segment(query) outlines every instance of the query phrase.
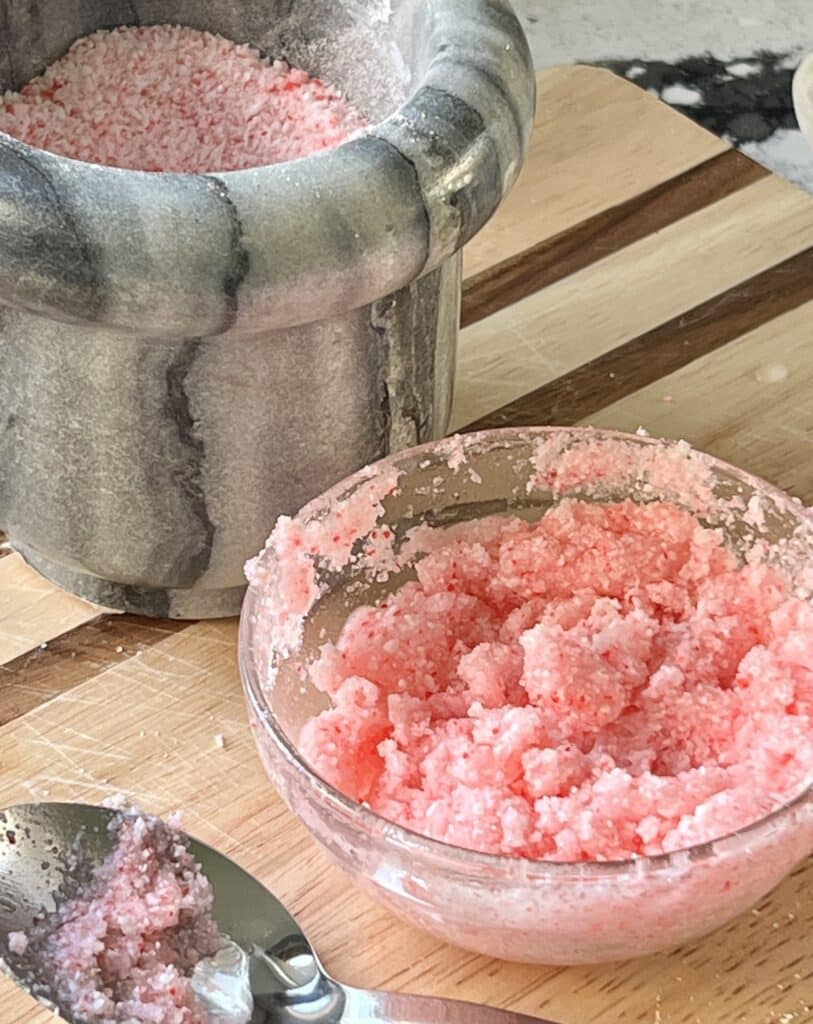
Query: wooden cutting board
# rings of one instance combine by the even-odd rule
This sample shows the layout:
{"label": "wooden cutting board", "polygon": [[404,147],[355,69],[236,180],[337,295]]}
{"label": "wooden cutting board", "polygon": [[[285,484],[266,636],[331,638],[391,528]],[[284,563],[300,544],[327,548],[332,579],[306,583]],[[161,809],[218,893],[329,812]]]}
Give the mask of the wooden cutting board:
{"label": "wooden cutting board", "polygon": [[[520,182],[497,216],[466,253],[465,309],[453,426],[583,422],[680,438],[750,469],[809,501],[813,500],[813,201],[639,89],[600,70],[576,67],[542,72],[536,140]],[[803,866],[758,907],[705,940],[668,954],[616,965],[564,969],[505,964],[451,948],[401,923],[353,890],[283,806],[264,775],[248,731],[235,660],[236,621],[175,624],[110,614],[59,592],[10,553],[0,560],[0,806],[30,799],[96,801],[121,790],[155,814],[183,807],[187,829],[231,855],[270,886],[296,914],[335,975],[350,982],[477,1000],[574,1024],[799,1024],[813,1020],[813,861]],[[45,1022],[53,1016],[0,978],[0,1023]]]}

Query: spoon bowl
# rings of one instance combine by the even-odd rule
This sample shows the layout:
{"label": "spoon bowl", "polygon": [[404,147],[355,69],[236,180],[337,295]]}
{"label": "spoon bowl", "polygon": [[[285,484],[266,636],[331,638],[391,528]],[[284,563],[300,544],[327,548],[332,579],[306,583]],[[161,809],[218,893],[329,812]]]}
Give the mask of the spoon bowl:
{"label": "spoon bowl", "polygon": [[[326,972],[301,929],[279,900],[259,881],[219,851],[178,831],[210,882],[214,895],[213,916],[220,930],[249,955],[249,979],[255,1007],[250,1024],[335,1024],[373,1021],[412,1024],[551,1024],[529,1016],[453,1000],[364,990],[340,984]],[[61,1005],[48,980],[24,959],[8,955],[10,933],[30,930],[38,914],[50,912],[81,889],[94,871],[113,850],[116,840],[108,827],[121,812],[97,806],[69,803],[22,804],[0,812],[0,964],[13,980],[72,1024],[86,1024],[86,1019],[72,1016],[70,1008]]]}

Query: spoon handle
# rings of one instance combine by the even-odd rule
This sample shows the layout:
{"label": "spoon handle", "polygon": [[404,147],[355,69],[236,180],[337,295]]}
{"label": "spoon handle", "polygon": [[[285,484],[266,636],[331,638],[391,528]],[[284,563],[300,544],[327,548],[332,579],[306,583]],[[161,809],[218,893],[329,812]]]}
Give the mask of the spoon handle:
{"label": "spoon handle", "polygon": [[346,995],[346,1000],[340,1020],[349,1024],[364,1024],[378,1021],[390,1024],[554,1024],[549,1021],[519,1013],[451,999],[378,991],[369,991],[342,986]]}

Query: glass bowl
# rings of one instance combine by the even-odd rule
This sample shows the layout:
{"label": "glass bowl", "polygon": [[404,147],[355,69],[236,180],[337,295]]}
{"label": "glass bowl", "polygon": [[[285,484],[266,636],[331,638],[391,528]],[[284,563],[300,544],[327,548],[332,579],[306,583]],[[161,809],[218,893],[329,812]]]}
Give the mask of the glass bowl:
{"label": "glass bowl", "polygon": [[792,576],[799,595],[810,599],[813,526],[801,503],[751,475],[679,443],[575,427],[491,431],[448,439],[394,455],[352,476],[306,506],[293,520],[280,520],[264,551],[250,565],[251,584],[244,602],[240,625],[239,656],[254,737],[268,774],[287,803],[334,860],[362,888],[405,919],[454,944],[497,958],[551,964],[574,964],[624,959],[679,945],[712,931],[760,899],[813,850],[813,788],[739,832],[677,852],[621,861],[567,863],[496,856],[447,845],[402,828],[343,795],[312,771],[298,751],[297,739],[304,723],[329,703],[309,682],[303,668],[326,639],[335,639],[351,609],[380,600],[410,577],[410,562],[421,553],[414,526],[440,527],[502,512],[534,519],[565,495],[589,501],[669,499],[723,530],[727,543],[740,554],[760,549]]}

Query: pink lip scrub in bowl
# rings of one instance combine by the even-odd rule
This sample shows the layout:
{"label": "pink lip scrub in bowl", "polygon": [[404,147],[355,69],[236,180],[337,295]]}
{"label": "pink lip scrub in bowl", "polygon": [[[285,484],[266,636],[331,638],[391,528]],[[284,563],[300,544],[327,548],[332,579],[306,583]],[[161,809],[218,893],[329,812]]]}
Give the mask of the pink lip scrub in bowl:
{"label": "pink lip scrub in bowl", "polygon": [[757,902],[813,849],[813,521],[798,501],[742,471],[678,443],[584,429],[540,428],[486,432],[425,445],[368,467],[276,525],[262,553],[246,567],[250,584],[241,619],[240,660],[254,734],[265,768],[292,810],[355,882],[399,914],[451,943],[505,959],[562,964],[622,959],[672,947],[706,934]]}

